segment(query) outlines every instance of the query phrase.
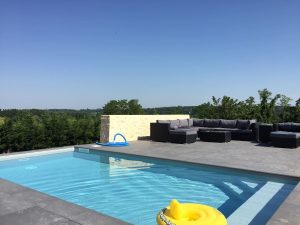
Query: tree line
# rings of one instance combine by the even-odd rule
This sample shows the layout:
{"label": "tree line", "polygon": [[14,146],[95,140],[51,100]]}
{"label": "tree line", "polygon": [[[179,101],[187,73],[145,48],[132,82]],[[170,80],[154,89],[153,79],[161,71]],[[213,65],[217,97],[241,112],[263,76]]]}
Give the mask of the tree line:
{"label": "tree line", "polygon": [[97,139],[99,135],[99,116],[86,113],[76,113],[52,112],[45,110],[0,110],[0,153],[9,151],[9,152],[29,150],[46,148],[64,146],[79,144],[90,143]]}
{"label": "tree line", "polygon": [[102,109],[96,110],[76,110],[62,109],[40,110],[35,109],[27,110],[18,110],[14,109],[8,110],[0,110],[0,153],[31,150],[38,149],[64,146],[80,144],[92,143],[99,140],[100,134],[100,118],[101,114],[143,114],[144,112],[141,105],[138,102],[138,100],[133,99],[131,100],[113,100],[107,103]]}
{"label": "tree line", "polygon": [[261,122],[269,123],[294,121],[295,122],[300,122],[300,97],[296,102],[295,107],[290,104],[292,99],[286,96],[278,94],[274,95],[266,89],[259,90],[259,100],[256,102],[254,97],[250,97],[243,101],[226,96],[219,98],[213,96],[211,101],[195,106],[183,106],[152,108],[143,108],[137,99],[125,100],[112,100],[105,104],[103,108],[95,110],[72,110],[66,109],[38,110],[34,109],[30,110],[18,110],[14,109],[6,110],[0,110],[0,153],[38,149],[65,146],[79,144],[92,143],[99,140],[100,132],[100,117],[102,114],[107,115],[122,114],[126,115],[149,114],[190,114],[191,117],[202,118],[229,119],[256,119]]}
{"label": "tree line", "polygon": [[259,103],[256,103],[255,98],[251,96],[243,101],[226,96],[224,96],[221,98],[212,97],[212,101],[202,104],[194,108],[192,114],[199,118],[234,119],[257,119],[257,121],[265,123],[288,122],[292,121],[296,122],[300,122],[300,97],[296,102],[296,106],[291,106],[292,99],[284,95],[277,94],[272,96],[272,93],[266,89],[258,90],[259,98]]}
{"label": "tree line", "polygon": [[257,119],[257,121],[265,123],[286,122],[300,122],[300,97],[296,102],[295,106],[291,106],[292,99],[285,95],[279,94],[273,95],[268,89],[258,90],[259,98],[257,102],[252,95],[243,101],[227,96],[220,98],[213,96],[211,101],[195,106],[178,106],[172,107],[150,108],[143,109],[146,114],[188,114],[192,117],[201,118],[214,119]]}

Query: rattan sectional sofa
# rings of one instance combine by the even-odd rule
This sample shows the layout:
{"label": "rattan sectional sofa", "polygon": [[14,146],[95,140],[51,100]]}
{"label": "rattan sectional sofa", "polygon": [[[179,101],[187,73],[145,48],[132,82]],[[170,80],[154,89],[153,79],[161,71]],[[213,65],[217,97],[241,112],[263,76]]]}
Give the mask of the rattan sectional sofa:
{"label": "rattan sectional sofa", "polygon": [[[150,139],[153,141],[164,142],[187,143],[191,143],[195,141],[195,134],[197,134],[201,131],[226,131],[231,133],[231,139],[234,140],[253,141],[257,140],[258,136],[258,125],[255,120],[235,120],[213,119],[195,119],[167,120],[157,120],[156,123],[150,123]],[[177,142],[173,140],[175,139],[184,136],[184,133],[186,133],[185,138]],[[173,136],[177,134],[177,136]],[[187,142],[184,141],[187,140]]]}

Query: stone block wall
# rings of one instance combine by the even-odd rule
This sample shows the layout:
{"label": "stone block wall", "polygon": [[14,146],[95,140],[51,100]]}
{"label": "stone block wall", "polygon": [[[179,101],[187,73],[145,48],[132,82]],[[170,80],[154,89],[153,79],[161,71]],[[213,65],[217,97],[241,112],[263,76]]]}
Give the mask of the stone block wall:
{"label": "stone block wall", "polygon": [[[102,115],[101,118],[100,142],[104,142],[113,141],[114,134],[121,133],[125,136],[128,141],[134,141],[144,137],[150,137],[150,122],[156,122],[156,120],[165,120],[186,119],[191,117],[188,115]],[[118,141],[122,141],[122,139],[118,139]]]}

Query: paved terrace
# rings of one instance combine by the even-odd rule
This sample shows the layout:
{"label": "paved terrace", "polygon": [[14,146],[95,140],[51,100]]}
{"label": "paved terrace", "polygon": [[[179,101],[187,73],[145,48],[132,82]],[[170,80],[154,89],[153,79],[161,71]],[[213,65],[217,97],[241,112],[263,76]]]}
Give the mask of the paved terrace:
{"label": "paved terrace", "polygon": [[[232,141],[228,143],[222,143],[198,142],[191,144],[179,144],[163,143],[147,141],[136,141],[130,143],[130,147],[115,148],[117,147],[106,147],[94,145],[85,145],[77,146],[91,149],[135,155],[186,162],[237,169],[283,176],[288,176],[300,180],[300,148],[296,149],[291,149],[277,148],[244,141]],[[300,225],[300,185],[299,183],[293,191],[279,208],[269,221],[267,225]]]}
{"label": "paved terrace", "polygon": [[[296,149],[284,149],[258,145],[257,143],[234,141],[227,143],[217,143],[199,142],[185,145],[144,141],[131,142],[129,147],[118,148],[106,147],[91,145],[81,145],[81,147],[98,150],[134,155],[138,155],[186,162],[245,170],[293,177],[300,180],[300,167],[299,163],[300,155],[300,148]],[[29,224],[33,225],[37,224],[42,225],[76,225],[80,224],[85,225],[110,225],[114,224],[119,225],[126,225],[127,223],[61,200],[27,188],[23,187],[2,179],[0,179],[0,225],[24,225]],[[300,186],[299,184],[280,207],[268,223],[268,225],[300,225]]]}

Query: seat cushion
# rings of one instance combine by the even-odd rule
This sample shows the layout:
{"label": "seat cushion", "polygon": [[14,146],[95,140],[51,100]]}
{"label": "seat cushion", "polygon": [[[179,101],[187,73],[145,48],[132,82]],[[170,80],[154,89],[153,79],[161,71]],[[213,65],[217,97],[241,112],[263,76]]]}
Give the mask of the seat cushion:
{"label": "seat cushion", "polygon": [[170,120],[170,129],[177,129],[178,128],[180,124],[179,125],[179,120]]}
{"label": "seat cushion", "polygon": [[292,123],[278,123],[278,130],[281,131],[288,131],[286,132],[292,131]]}
{"label": "seat cushion", "polygon": [[220,123],[220,127],[225,128],[236,128],[237,121],[235,120],[221,120]]}
{"label": "seat cushion", "polygon": [[213,131],[214,129],[215,128],[203,127],[198,127],[198,130],[201,131]]}
{"label": "seat cushion", "polygon": [[189,126],[188,121],[188,119],[180,119],[179,122],[179,127],[188,127]]}
{"label": "seat cushion", "polygon": [[276,132],[271,132],[270,136],[272,137],[270,138],[291,138],[300,139],[300,133],[293,132],[281,131],[274,131]]}
{"label": "seat cushion", "polygon": [[[199,127],[190,127],[187,129],[193,130],[197,132],[199,129]],[[180,129],[184,129],[182,128],[177,128]]]}
{"label": "seat cushion", "polygon": [[188,126],[191,127],[193,126],[193,119],[188,119]]}
{"label": "seat cushion", "polygon": [[168,132],[172,135],[193,135],[197,134],[197,131],[192,129],[179,129],[175,130],[171,130]]}
{"label": "seat cushion", "polygon": [[207,127],[219,127],[220,123],[220,120],[218,119],[205,119],[204,122],[204,126]]}
{"label": "seat cushion", "polygon": [[203,127],[204,125],[204,120],[202,119],[197,119],[193,118],[192,121],[193,119],[193,126],[198,127]]}
{"label": "seat cushion", "polygon": [[293,123],[291,127],[291,131],[296,132],[300,132],[300,123]]}
{"label": "seat cushion", "polygon": [[246,130],[250,128],[250,121],[248,120],[237,120],[237,127],[236,125],[237,128],[242,130]]}
{"label": "seat cushion", "polygon": [[189,127],[187,128],[180,128],[176,129],[180,131],[181,130],[192,130],[196,132],[198,132],[199,128],[200,127]]}

